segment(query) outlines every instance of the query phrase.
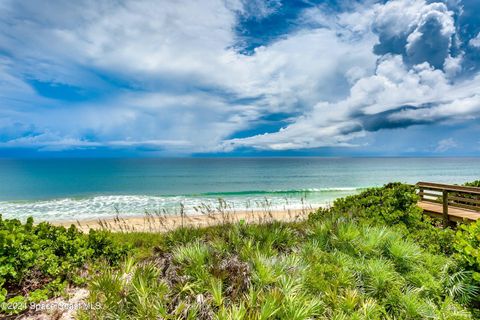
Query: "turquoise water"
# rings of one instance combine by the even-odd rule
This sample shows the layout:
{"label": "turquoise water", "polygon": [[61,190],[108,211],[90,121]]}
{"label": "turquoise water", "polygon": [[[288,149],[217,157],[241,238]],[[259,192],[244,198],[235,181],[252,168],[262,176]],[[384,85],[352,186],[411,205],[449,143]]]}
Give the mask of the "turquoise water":
{"label": "turquoise water", "polygon": [[336,198],[357,192],[363,188],[382,185],[392,181],[411,183],[426,181],[449,183],[462,183],[480,178],[480,158],[237,158],[189,159],[86,159],[0,160],[0,212],[6,217],[15,217],[23,219],[30,215],[40,220],[78,219],[111,216],[118,212],[124,215],[140,215],[146,211],[163,210],[174,214],[182,202],[188,213],[193,213],[196,206],[205,203],[215,206],[219,197],[225,199],[229,206],[238,210],[263,208],[268,205],[271,209],[298,208],[305,206],[317,206],[330,203]]}

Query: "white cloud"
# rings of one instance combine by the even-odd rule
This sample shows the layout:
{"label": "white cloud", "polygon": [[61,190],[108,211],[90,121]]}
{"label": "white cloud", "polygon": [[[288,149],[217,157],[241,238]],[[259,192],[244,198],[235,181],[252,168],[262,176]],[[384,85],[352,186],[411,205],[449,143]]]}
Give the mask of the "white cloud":
{"label": "white cloud", "polygon": [[392,0],[383,5],[377,5],[374,10],[375,16],[372,26],[380,38],[380,42],[377,48],[382,54],[393,50],[394,53],[402,53],[407,61],[412,65],[427,62],[436,67],[441,68],[448,57],[450,57],[450,51],[452,44],[452,38],[456,31],[453,17],[454,13],[448,9],[446,4],[439,2],[428,3],[424,0]]}
{"label": "white cloud", "polygon": [[[93,4],[69,8],[69,19],[57,19],[58,11],[54,8],[40,9],[35,19],[27,23],[16,21],[5,27],[2,36],[7,39],[7,33],[19,36],[4,42],[5,49],[13,53],[18,61],[27,62],[23,67],[16,65],[22,74],[42,80],[82,86],[89,86],[92,76],[79,77],[78,69],[88,66],[123,78],[134,86],[147,87],[149,92],[125,92],[97,103],[82,103],[54,108],[48,111],[48,117],[36,106],[31,108],[21,120],[30,121],[39,129],[55,131],[60,135],[72,134],[80,137],[86,132],[108,145],[111,140],[140,141],[189,141],[190,152],[215,150],[230,134],[248,128],[249,123],[266,114],[278,112],[303,112],[311,108],[318,101],[338,100],[348,89],[348,81],[343,74],[365,74],[374,69],[375,57],[370,51],[376,37],[370,36],[358,40],[338,37],[336,29],[319,29],[299,31],[269,45],[257,48],[252,56],[241,55],[232,48],[235,38],[233,28],[236,21],[234,12],[220,0],[200,2],[187,1],[158,3],[149,1],[127,2],[121,6]],[[44,59],[45,68],[37,68],[37,61]],[[254,99],[247,103],[234,100]]]}
{"label": "white cloud", "polygon": [[480,33],[474,38],[470,39],[469,44],[474,47],[479,48],[480,48]]}
{"label": "white cloud", "polygon": [[398,0],[390,1],[383,5],[377,5],[373,12],[375,13],[373,21],[369,21],[369,24],[372,23],[372,27],[380,34],[384,34],[389,37],[402,37],[406,34],[409,34],[414,29],[421,14],[419,13],[424,11],[425,1],[419,0],[406,0],[404,1]]}
{"label": "white cloud", "polygon": [[472,93],[472,95],[467,97],[457,99],[446,102],[440,102],[432,108],[422,108],[414,110],[402,111],[392,116],[391,118],[396,120],[415,119],[431,122],[442,121],[469,120],[476,119],[479,111],[480,113],[480,95]]}
{"label": "white cloud", "polygon": [[[441,41],[445,41],[444,52],[437,62],[441,62],[445,70],[435,69],[427,61],[409,66],[403,56],[387,54],[381,57],[373,75],[356,76],[352,70],[355,82],[350,89],[349,95],[344,99],[334,103],[319,102],[315,108],[306,113],[293,124],[276,133],[229,141],[228,147],[243,145],[261,147],[267,149],[292,148],[292,144],[297,148],[319,147],[344,144],[365,134],[365,131],[375,131],[384,128],[408,126],[412,124],[442,121],[458,121],[476,119],[480,106],[476,88],[480,85],[480,77],[453,81],[453,76],[460,71],[462,56],[452,57],[449,52],[451,45],[451,39],[455,31],[452,14],[443,3],[428,3],[419,0],[391,1],[384,5],[377,5],[369,11],[377,13],[372,15],[367,12],[363,15],[376,17],[371,21],[372,29],[381,35],[379,40],[405,38],[404,51],[408,59],[414,53],[428,53],[428,48],[421,48],[424,44],[430,45],[432,39],[423,39],[428,28],[433,29],[428,32],[441,36],[432,43],[439,45]],[[408,62],[428,60],[418,57]],[[353,18],[347,17],[342,20],[350,23]],[[364,26],[359,29],[365,32],[368,28]],[[389,45],[395,47],[395,43],[389,41]],[[430,59],[433,55],[426,55]]]}
{"label": "white cloud", "polygon": [[[438,29],[428,30],[431,21],[435,21],[435,23],[443,23],[439,21],[441,16],[436,12],[432,12],[426,17],[426,21],[422,21],[420,25],[408,36],[407,41],[406,52],[412,64],[416,64],[424,62],[428,62],[438,68],[442,67],[445,61],[449,56],[451,45],[451,37],[454,33],[449,29],[445,30],[443,27]],[[430,41],[435,38],[436,39],[434,43]]]}
{"label": "white cloud", "polygon": [[60,151],[72,149],[81,149],[85,148],[98,147],[103,144],[96,142],[87,141],[72,137],[67,137],[58,135],[54,133],[48,131],[40,134],[36,134],[15,138],[5,142],[0,142],[0,147],[6,148],[11,147],[17,148],[28,147],[28,148],[35,147],[43,151]]}
{"label": "white cloud", "polygon": [[[41,6],[31,2],[10,2],[0,7],[0,15],[10,18],[0,20],[0,50],[10,54],[0,61],[0,101],[3,105],[0,111],[1,132],[18,130],[17,134],[3,134],[9,138],[1,146],[50,146],[54,148],[108,146],[112,147],[147,146],[166,148],[188,153],[227,150],[242,146],[277,150],[349,145],[369,131],[382,129],[381,119],[398,123],[404,121],[441,121],[447,117],[460,120],[475,117],[479,109],[477,91],[480,78],[455,80],[454,76],[461,71],[462,57],[450,55],[455,28],[452,14],[442,2],[428,3],[422,0],[396,0],[383,4],[357,6],[355,11],[328,16],[321,6],[305,12],[298,22],[308,25],[256,49],[252,55],[242,55],[235,50],[237,14],[258,14],[258,19],[279,9],[278,1],[250,2],[248,9],[239,1],[142,1],[121,2],[49,2]],[[101,76],[118,80],[123,85],[113,93],[92,101],[68,103],[40,97],[24,79],[33,79],[81,87],[102,92],[113,89]],[[247,129],[264,115],[280,113],[301,114],[278,132],[239,139],[228,139],[236,132]],[[374,55],[373,48],[388,44],[394,52],[398,43],[402,43],[401,53]],[[396,110],[405,105],[411,106],[408,110]],[[12,101],[20,96],[24,101]],[[437,37],[432,45],[432,35]]]}
{"label": "white cloud", "polygon": [[436,148],[435,147],[435,152],[441,152],[439,153],[445,152],[451,149],[459,147],[456,141],[452,138],[446,138],[448,139],[443,139],[439,141]]}
{"label": "white cloud", "polygon": [[[450,84],[446,76],[442,71],[434,69],[427,64],[422,64],[409,69],[404,65],[400,56],[388,56],[379,63],[375,75],[363,78],[357,81],[350,91],[350,95],[345,99],[335,103],[318,103],[315,108],[300,118],[293,124],[276,133],[234,140],[225,145],[232,148],[232,144],[236,146],[253,146],[266,149],[290,149],[293,145],[297,148],[306,148],[328,146],[336,146],[348,144],[352,139],[364,136],[366,131],[374,131],[395,126],[406,126],[417,123],[464,121],[477,118],[480,110],[480,95],[477,94],[480,77],[471,80]],[[410,106],[404,110],[401,106]],[[384,115],[385,111],[393,113]],[[373,120],[377,123],[367,124]]]}
{"label": "white cloud", "polygon": [[276,12],[282,5],[281,0],[242,0],[242,6],[235,6],[240,13],[248,18],[262,19]]}
{"label": "white cloud", "polygon": [[355,113],[376,114],[396,107],[400,104],[407,104],[412,101],[412,95],[407,96],[403,94],[404,90],[417,90],[419,95],[428,90],[428,85],[423,88],[418,86],[419,82],[418,74],[409,74],[398,55],[384,60],[378,65],[376,75],[365,77],[357,81],[350,91],[350,95],[345,99],[335,103],[319,102],[312,110],[301,117],[293,124],[276,133],[261,135],[244,139],[235,139],[226,146],[251,146],[268,149],[284,149],[316,147],[342,145],[352,139],[363,135],[361,121],[357,120]]}

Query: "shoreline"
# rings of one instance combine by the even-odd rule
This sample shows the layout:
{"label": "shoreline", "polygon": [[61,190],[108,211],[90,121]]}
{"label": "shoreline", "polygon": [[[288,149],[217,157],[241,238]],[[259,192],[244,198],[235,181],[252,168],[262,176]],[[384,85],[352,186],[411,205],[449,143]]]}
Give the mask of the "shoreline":
{"label": "shoreline", "polygon": [[142,217],[148,214],[177,215],[184,213],[188,215],[195,215],[226,211],[234,211],[241,213],[248,211],[262,211],[266,210],[277,211],[306,209],[310,210],[314,208],[329,206],[338,198],[350,195],[350,192],[345,194],[334,194],[331,198],[319,199],[315,197],[309,198],[282,198],[278,197],[257,199],[248,197],[240,199],[219,198],[213,199],[204,198],[194,199],[167,199],[165,203],[148,196],[113,196],[109,195],[76,199],[70,197],[38,201],[10,202],[0,201],[0,212],[5,219],[17,219],[25,222],[29,217],[33,217],[36,223],[45,222],[58,224],[71,223],[103,219],[110,220],[119,215],[125,218]]}
{"label": "shoreline", "polygon": [[74,224],[81,232],[87,232],[91,229],[98,230],[106,230],[114,232],[166,232],[181,227],[204,227],[227,223],[231,223],[243,221],[246,223],[263,223],[273,221],[295,221],[305,219],[309,213],[316,211],[318,208],[327,206],[314,207],[298,209],[270,210],[253,210],[216,212],[207,214],[181,215],[153,215],[151,214],[139,216],[124,216],[120,215],[113,217],[72,220],[49,221],[51,225],[68,227]]}

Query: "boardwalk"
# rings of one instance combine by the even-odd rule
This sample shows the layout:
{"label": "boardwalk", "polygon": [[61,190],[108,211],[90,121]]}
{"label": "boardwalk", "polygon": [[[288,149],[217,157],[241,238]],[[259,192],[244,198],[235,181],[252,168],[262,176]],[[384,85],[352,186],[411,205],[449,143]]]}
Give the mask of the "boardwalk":
{"label": "boardwalk", "polygon": [[451,185],[423,182],[417,183],[418,192],[420,199],[418,206],[423,209],[425,213],[434,216],[439,216],[449,221],[475,221],[480,219],[480,188],[472,187],[466,187]]}
{"label": "boardwalk", "polygon": [[[463,221],[464,219],[474,221],[480,219],[480,213],[472,210],[461,209],[461,208],[450,207],[448,212],[449,220],[456,221]],[[425,211],[425,212],[434,216],[443,216],[443,205],[441,204],[424,201],[419,201],[417,205]]]}

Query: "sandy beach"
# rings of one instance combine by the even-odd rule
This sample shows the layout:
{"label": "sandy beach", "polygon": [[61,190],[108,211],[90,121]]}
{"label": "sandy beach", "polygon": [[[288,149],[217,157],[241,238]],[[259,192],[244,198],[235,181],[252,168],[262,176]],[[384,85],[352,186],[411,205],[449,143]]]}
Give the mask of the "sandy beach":
{"label": "sandy beach", "polygon": [[223,223],[236,222],[244,221],[246,223],[263,223],[271,221],[292,221],[305,219],[311,211],[316,211],[312,208],[306,208],[302,209],[273,210],[265,211],[230,211],[219,213],[188,215],[154,215],[132,216],[118,216],[114,217],[72,221],[55,221],[50,223],[55,225],[68,227],[73,224],[81,231],[86,232],[90,229],[103,229],[115,232],[165,232],[183,226],[201,227],[215,225]]}

